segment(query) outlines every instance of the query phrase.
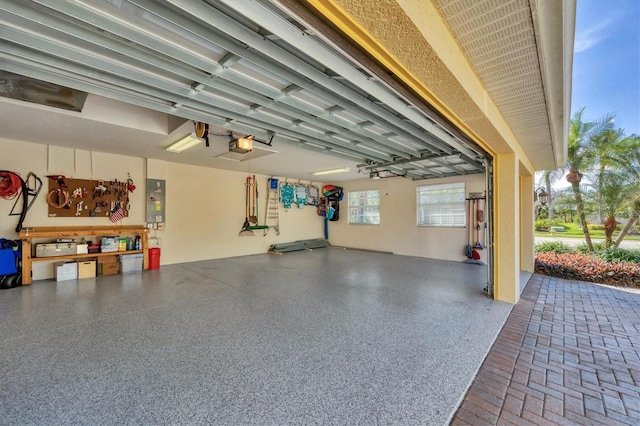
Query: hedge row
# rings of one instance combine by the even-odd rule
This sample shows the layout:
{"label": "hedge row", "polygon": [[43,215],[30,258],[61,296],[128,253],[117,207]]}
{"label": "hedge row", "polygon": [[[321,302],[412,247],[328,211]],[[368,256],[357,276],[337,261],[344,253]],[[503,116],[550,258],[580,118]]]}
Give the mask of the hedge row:
{"label": "hedge row", "polygon": [[548,252],[536,254],[535,267],[536,272],[551,276],[567,279],[630,287],[640,288],[640,265],[633,263],[626,263],[620,262],[612,263],[596,258],[577,253],[563,253]]}

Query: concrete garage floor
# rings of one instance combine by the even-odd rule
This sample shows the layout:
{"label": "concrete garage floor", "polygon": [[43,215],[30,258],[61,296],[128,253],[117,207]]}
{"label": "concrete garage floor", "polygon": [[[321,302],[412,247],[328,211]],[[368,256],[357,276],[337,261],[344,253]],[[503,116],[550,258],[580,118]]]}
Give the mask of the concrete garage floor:
{"label": "concrete garage floor", "polygon": [[275,256],[268,254],[164,266],[158,271],[64,282],[40,281],[30,286],[0,292],[0,424],[248,424],[271,425],[298,424],[447,424],[513,306],[483,296],[487,273],[483,266],[358,251],[329,248]]}

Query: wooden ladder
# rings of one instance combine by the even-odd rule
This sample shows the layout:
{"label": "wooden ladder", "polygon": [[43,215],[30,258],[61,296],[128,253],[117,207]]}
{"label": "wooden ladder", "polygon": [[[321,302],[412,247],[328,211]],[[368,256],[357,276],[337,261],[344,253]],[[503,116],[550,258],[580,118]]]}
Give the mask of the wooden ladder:
{"label": "wooden ladder", "polygon": [[[264,231],[264,236],[267,235],[269,230],[273,228],[278,236],[280,234],[279,227],[279,186],[274,178],[269,178],[267,187],[268,187],[267,197],[264,221],[264,224],[268,226]],[[272,184],[273,180],[276,182],[274,190]]]}

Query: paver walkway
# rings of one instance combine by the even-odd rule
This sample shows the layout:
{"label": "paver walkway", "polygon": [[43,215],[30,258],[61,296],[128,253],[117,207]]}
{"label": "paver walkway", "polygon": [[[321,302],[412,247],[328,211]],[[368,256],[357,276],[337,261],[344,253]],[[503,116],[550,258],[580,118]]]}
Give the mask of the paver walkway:
{"label": "paver walkway", "polygon": [[451,425],[493,425],[497,424],[534,425],[576,424],[603,425],[640,425],[640,290],[623,290],[589,283],[565,280],[534,274],[495,342],[453,420]]}

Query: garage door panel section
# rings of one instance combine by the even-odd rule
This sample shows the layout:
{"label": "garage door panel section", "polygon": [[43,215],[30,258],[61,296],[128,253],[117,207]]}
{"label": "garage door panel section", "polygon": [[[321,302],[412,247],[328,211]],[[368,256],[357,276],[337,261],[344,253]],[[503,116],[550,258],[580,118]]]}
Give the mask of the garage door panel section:
{"label": "garage door panel section", "polygon": [[234,131],[268,137],[304,148],[357,161],[364,167],[393,163],[393,169],[417,179],[477,173],[483,170],[482,156],[366,71],[337,48],[267,1],[173,2],[162,3],[146,0],[125,0],[117,4],[106,2],[5,2],[0,5],[0,23],[4,39],[0,41],[1,69],[53,82],[181,117],[204,122]]}

